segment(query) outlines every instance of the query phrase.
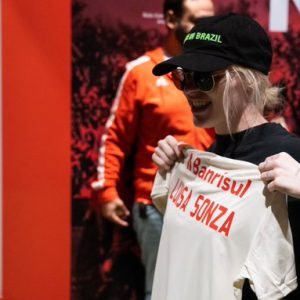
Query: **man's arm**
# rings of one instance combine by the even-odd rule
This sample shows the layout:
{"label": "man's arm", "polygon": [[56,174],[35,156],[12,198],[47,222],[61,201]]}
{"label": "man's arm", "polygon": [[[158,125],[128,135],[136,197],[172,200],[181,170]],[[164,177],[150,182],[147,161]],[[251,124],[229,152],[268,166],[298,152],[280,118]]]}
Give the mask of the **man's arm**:
{"label": "man's arm", "polygon": [[118,194],[117,187],[126,156],[130,153],[136,136],[138,120],[138,102],[136,99],[136,80],[134,74],[128,69],[123,76],[118,88],[117,94],[111,109],[111,113],[107,121],[100,145],[98,165],[98,179],[91,185],[96,192],[97,211],[104,217],[117,224],[123,226],[129,225],[124,219],[128,218],[129,212],[126,206]]}

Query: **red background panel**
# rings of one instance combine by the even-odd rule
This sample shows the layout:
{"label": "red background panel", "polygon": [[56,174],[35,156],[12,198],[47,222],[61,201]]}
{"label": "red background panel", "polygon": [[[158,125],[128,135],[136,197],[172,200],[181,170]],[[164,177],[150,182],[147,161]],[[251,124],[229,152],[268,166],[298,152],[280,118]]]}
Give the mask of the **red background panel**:
{"label": "red background panel", "polygon": [[71,197],[70,174],[70,116],[71,110],[70,57],[71,41],[70,24],[71,5],[69,1],[44,0],[40,1],[20,0],[2,0],[3,66],[3,162],[4,241],[4,300],[66,300],[70,298],[70,201]]}

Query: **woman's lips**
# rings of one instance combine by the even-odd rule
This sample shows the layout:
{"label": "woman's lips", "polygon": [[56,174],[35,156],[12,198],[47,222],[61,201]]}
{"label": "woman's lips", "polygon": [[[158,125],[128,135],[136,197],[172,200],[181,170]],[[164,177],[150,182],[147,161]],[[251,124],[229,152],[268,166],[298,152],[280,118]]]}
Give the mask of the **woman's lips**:
{"label": "woman's lips", "polygon": [[211,104],[211,101],[201,100],[191,100],[190,103],[192,110],[193,113],[202,112],[209,108]]}

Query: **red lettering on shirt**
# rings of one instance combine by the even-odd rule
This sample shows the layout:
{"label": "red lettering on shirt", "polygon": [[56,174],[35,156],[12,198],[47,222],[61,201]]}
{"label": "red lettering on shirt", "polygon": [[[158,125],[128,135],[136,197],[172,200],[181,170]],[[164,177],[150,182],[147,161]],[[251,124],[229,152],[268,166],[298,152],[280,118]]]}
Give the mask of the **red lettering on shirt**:
{"label": "red lettering on shirt", "polygon": [[187,168],[190,172],[192,169],[192,163],[193,155],[191,152],[188,160],[187,163]]}
{"label": "red lettering on shirt", "polygon": [[180,207],[181,210],[184,211],[185,211],[186,208],[191,198],[192,194],[192,190],[190,190],[189,194],[186,198],[182,205]]}
{"label": "red lettering on shirt", "polygon": [[221,205],[218,208],[219,212],[216,214],[215,214],[216,216],[211,222],[208,226],[215,230],[218,230],[218,226],[215,224],[221,217],[225,215],[228,210],[227,208]]}
{"label": "red lettering on shirt", "polygon": [[203,201],[204,200],[204,196],[200,194],[197,198],[197,200],[196,200],[194,205],[195,209],[193,212],[190,212],[190,216],[193,217],[194,217],[199,209],[200,205],[200,201]]}
{"label": "red lettering on shirt", "polygon": [[200,157],[194,157],[192,153],[191,153],[188,159],[187,164],[187,169],[199,178],[206,182],[215,186],[222,189],[223,191],[228,192],[237,197],[242,198],[251,186],[252,182],[253,181],[249,180],[245,183],[246,182],[240,182],[225,176],[226,172],[220,173],[213,169],[208,166],[202,165],[202,161]]}
{"label": "red lettering on shirt", "polygon": [[194,218],[197,221],[219,233],[223,234],[228,237],[234,218],[235,214],[233,211],[229,211],[226,207],[208,198],[206,198],[200,194],[195,201],[193,211],[190,212],[190,217]]}
{"label": "red lettering on shirt", "polygon": [[211,202],[211,200],[207,198],[208,199],[205,199],[198,211],[196,216],[196,220],[199,221],[200,221],[207,208],[208,208]]}
{"label": "red lettering on shirt", "polygon": [[224,191],[228,191],[230,187],[230,183],[231,179],[227,177],[226,176],[223,182],[223,186],[220,188]]}
{"label": "red lettering on shirt", "polygon": [[233,212],[232,211],[221,227],[221,228],[217,231],[221,233],[224,232],[225,236],[228,237],[229,233],[233,220],[235,213]]}

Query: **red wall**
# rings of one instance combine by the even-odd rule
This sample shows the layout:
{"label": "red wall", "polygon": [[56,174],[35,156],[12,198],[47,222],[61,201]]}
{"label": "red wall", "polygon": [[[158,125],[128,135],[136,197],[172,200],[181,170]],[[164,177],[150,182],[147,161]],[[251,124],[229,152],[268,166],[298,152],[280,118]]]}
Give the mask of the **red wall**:
{"label": "red wall", "polygon": [[70,80],[70,38],[70,23],[71,5],[69,0],[40,0],[2,0],[3,63],[3,184],[4,218],[3,222],[4,230],[4,300],[68,300],[70,296],[70,186],[70,107],[71,103]]}

